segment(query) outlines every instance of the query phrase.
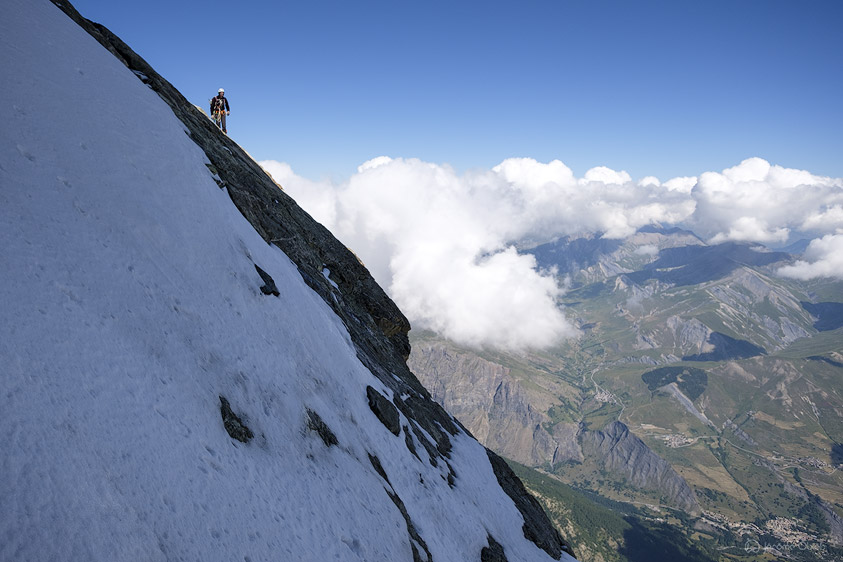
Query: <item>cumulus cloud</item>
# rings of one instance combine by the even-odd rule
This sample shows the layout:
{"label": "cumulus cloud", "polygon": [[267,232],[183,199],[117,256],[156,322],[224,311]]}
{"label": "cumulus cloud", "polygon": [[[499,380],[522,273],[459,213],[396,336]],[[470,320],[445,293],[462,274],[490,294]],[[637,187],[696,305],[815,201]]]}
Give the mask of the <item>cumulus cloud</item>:
{"label": "cumulus cloud", "polygon": [[503,180],[507,183],[509,191],[517,196],[519,209],[525,211],[515,219],[523,221],[519,231],[531,231],[535,235],[548,237],[581,233],[600,233],[606,238],[624,239],[646,224],[680,222],[693,212],[694,204],[689,198],[662,185],[654,178],[634,184],[626,171],[618,172],[605,167],[592,168],[580,179],[575,178],[573,172],[558,160],[545,164],[527,158],[507,159],[491,171],[498,176],[497,181]]}
{"label": "cumulus cloud", "polygon": [[837,278],[843,280],[843,232],[836,234],[827,235],[812,241],[806,251],[805,256],[809,261],[801,260],[792,265],[779,269],[779,274],[785,276],[803,280],[819,277]]}
{"label": "cumulus cloud", "polygon": [[773,243],[783,243],[789,238],[790,230],[785,227],[770,227],[765,220],[756,217],[744,216],[734,219],[729,227],[728,232],[721,232],[716,234],[711,238],[710,242],[716,244],[728,241],[737,241],[744,242],[749,241]]}
{"label": "cumulus cloud", "polygon": [[[364,163],[348,181],[340,185],[314,183],[289,173],[287,165],[271,161],[261,163],[307,211],[329,228],[358,255],[416,327],[429,328],[463,344],[517,350],[546,347],[577,333],[555,302],[563,292],[552,272],[539,271],[532,256],[517,253],[511,243],[525,233],[531,218],[529,204],[495,173],[459,176],[448,167],[410,159],[391,159],[383,157]],[[541,179],[523,189],[541,200],[546,186]]]}
{"label": "cumulus cloud", "polygon": [[833,206],[815,210],[808,215],[803,222],[801,228],[805,231],[809,231],[826,232],[838,229],[843,229],[843,205],[833,205]]}
{"label": "cumulus cloud", "polygon": [[785,242],[793,231],[811,231],[814,235],[828,233],[828,226],[841,219],[840,207],[843,202],[843,180],[813,175],[806,171],[782,168],[759,158],[750,158],[733,167],[720,172],[707,172],[701,175],[690,193],[696,204],[695,212],[688,222],[694,231],[714,243],[729,241],[773,243]]}
{"label": "cumulus cloud", "polygon": [[618,172],[609,168],[601,166],[593,168],[587,171],[581,183],[586,184],[590,182],[596,183],[620,185],[627,184],[632,180],[629,174],[624,171]]}
{"label": "cumulus cloud", "polygon": [[[458,174],[448,166],[411,159],[380,157],[361,164],[356,173],[343,183],[316,182],[297,176],[287,164],[271,161],[260,163],[313,217],[327,226],[359,256],[416,327],[428,328],[464,344],[515,350],[546,347],[577,333],[556,303],[563,292],[553,272],[539,271],[533,258],[515,251],[518,242],[550,240],[561,236],[599,233],[605,238],[622,239],[651,224],[687,226],[711,242],[736,241],[768,243],[785,243],[794,232],[814,233],[809,260],[781,271],[789,276],[843,275],[843,264],[833,258],[843,227],[843,181],[776,166],[755,157],[732,168],[695,177],[673,178],[664,182],[651,175],[635,183],[627,172],[595,167],[579,178],[560,160],[544,163],[528,158],[507,159],[490,170]],[[656,247],[640,250],[653,256]]]}
{"label": "cumulus cloud", "polygon": [[673,191],[690,194],[697,182],[698,178],[690,176],[691,177],[678,177],[664,182],[664,185],[668,190]]}

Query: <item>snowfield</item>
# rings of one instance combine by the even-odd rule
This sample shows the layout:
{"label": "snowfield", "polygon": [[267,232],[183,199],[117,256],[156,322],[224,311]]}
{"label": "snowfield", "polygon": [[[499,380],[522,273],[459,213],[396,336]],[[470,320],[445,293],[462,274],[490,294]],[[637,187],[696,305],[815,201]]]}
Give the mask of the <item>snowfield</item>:
{"label": "snowfield", "polygon": [[[283,252],[264,242],[215,183],[204,156],[165,103],[124,66],[47,0],[4,0],[0,24],[0,61],[5,109],[0,138],[0,356],[2,366],[3,430],[0,434],[0,561],[296,561],[413,560],[406,521],[385,490],[397,493],[435,561],[478,560],[490,534],[503,545],[509,560],[548,560],[549,556],[523,537],[521,515],[498,485],[483,448],[467,435],[454,436],[451,463],[458,478],[453,489],[446,482],[447,467],[419,461],[373,414],[366,401],[366,385],[390,393],[360,362],[344,325],[307,285]],[[246,445],[230,438],[219,415],[222,395],[256,436]],[[308,409],[319,414],[339,442],[329,447],[308,425]],[[274,278],[281,296],[263,296],[256,264]],[[381,460],[389,484],[373,469],[369,454]]]}

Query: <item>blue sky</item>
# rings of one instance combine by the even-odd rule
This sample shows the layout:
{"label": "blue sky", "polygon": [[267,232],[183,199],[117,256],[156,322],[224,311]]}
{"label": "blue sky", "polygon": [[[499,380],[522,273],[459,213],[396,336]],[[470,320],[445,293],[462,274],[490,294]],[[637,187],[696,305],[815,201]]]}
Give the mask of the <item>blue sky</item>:
{"label": "blue sky", "polygon": [[757,156],[779,165],[834,177],[843,177],[843,49],[839,44],[843,2],[748,1],[666,2],[564,1],[484,2],[263,1],[229,2],[73,0],[83,16],[108,26],[195,103],[204,105],[223,86],[232,106],[228,132],[257,159],[287,161],[297,174],[314,179],[349,177],[361,163],[380,155],[411,158],[453,166],[456,170],[489,169],[509,157],[531,157],[540,161],[561,160],[579,176],[596,165],[627,171],[635,180],[652,174],[663,180],[721,170]]}

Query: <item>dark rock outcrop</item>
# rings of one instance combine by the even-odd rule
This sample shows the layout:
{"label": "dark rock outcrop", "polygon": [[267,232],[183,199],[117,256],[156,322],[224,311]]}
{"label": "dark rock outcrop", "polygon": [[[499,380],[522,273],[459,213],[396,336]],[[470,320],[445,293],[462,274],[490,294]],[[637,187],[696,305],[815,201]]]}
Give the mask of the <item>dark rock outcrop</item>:
{"label": "dark rock outcrop", "polygon": [[400,420],[398,410],[395,405],[371,386],[367,386],[366,390],[369,407],[381,423],[392,433],[397,436],[400,434]]}
{"label": "dark rock outcrop", "polygon": [[498,543],[490,534],[487,538],[488,546],[482,548],[481,553],[481,562],[508,562],[504,550],[503,546]]}
{"label": "dark rock outcrop", "polygon": [[405,444],[410,452],[420,461],[422,460],[417,451],[413,437],[410,432],[409,426],[403,426],[405,437]]}
{"label": "dark rock outcrop", "polygon": [[254,436],[253,433],[233,411],[228,400],[224,396],[219,396],[220,402],[220,410],[225,429],[232,438],[244,443],[248,443]]}
{"label": "dark rock outcrop", "polygon": [[390,481],[378,457],[371,454],[368,455],[371,464],[379,476],[385,481],[388,487],[383,488],[391,500],[396,506],[404,519],[406,524],[413,557],[413,562],[431,562],[432,558],[426,543],[419,534],[408,513],[405,505],[401,499],[394,490]]}
{"label": "dark rock outcrop", "polygon": [[632,485],[642,489],[654,491],[665,496],[668,502],[692,515],[700,515],[701,509],[695,494],[684,479],[663,459],[650,449],[643,441],[633,434],[624,423],[616,421],[609,424],[601,431],[587,431],[582,433],[581,437],[583,453],[588,457],[598,459],[606,469],[624,477]]}
{"label": "dark rock outcrop", "polygon": [[262,269],[259,266],[255,265],[255,268],[264,283],[260,288],[261,292],[266,295],[280,296],[280,292],[278,290],[273,278],[267,273]]}
{"label": "dark rock outcrop", "polygon": [[314,410],[307,409],[307,428],[316,433],[327,447],[338,445],[338,440],[336,436],[330,428]]}
{"label": "dark rock outcrop", "polygon": [[541,506],[535,498],[527,492],[523,484],[517,477],[507,463],[498,455],[487,449],[487,454],[494,470],[499,484],[503,489],[513,500],[516,506],[524,516],[525,520],[523,527],[524,536],[557,560],[561,558],[562,551],[573,555],[570,549],[548,519]]}

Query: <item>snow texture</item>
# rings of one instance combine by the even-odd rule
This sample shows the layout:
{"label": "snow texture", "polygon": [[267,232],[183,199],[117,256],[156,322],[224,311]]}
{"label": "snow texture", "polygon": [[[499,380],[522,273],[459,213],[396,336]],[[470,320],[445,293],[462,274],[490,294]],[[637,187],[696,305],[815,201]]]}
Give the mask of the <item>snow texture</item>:
{"label": "snow texture", "polygon": [[[0,28],[0,72],[4,80],[5,121],[0,131],[0,356],[3,367],[3,429],[0,435],[0,561],[114,561],[413,560],[406,521],[385,490],[395,491],[435,560],[477,560],[491,533],[512,560],[546,560],[548,556],[523,537],[521,515],[497,484],[483,448],[465,434],[455,436],[451,462],[458,479],[453,489],[443,480],[448,467],[421,462],[373,416],[364,391],[368,384],[388,396],[388,390],[359,362],[347,331],[327,305],[306,286],[287,256],[261,239],[215,183],[204,156],[169,109],[147,86],[47,0],[4,0]],[[220,395],[256,435],[247,445],[227,435],[220,414]],[[328,447],[308,425],[308,410],[316,413],[337,437],[338,445]],[[264,296],[255,264],[271,275],[280,290],[280,297]],[[389,484],[373,469],[369,453],[382,462]]]}

